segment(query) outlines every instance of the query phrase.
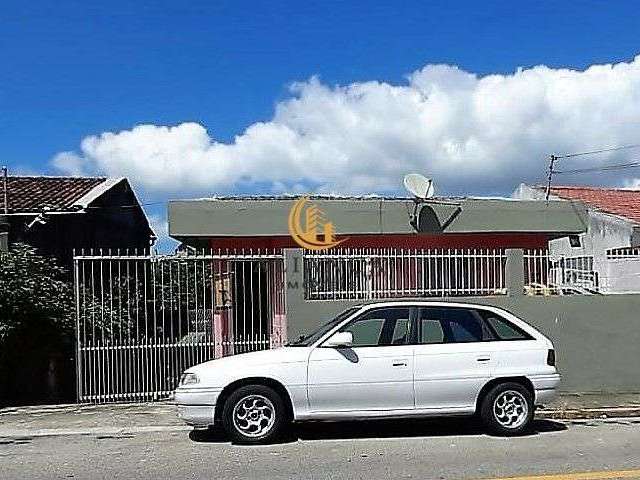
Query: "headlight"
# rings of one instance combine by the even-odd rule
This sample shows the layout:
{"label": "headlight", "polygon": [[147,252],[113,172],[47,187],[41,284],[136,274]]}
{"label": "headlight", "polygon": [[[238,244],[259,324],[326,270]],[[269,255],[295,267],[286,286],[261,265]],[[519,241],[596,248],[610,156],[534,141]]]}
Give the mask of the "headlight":
{"label": "headlight", "polygon": [[195,384],[199,383],[199,377],[194,373],[183,373],[180,380],[180,386]]}

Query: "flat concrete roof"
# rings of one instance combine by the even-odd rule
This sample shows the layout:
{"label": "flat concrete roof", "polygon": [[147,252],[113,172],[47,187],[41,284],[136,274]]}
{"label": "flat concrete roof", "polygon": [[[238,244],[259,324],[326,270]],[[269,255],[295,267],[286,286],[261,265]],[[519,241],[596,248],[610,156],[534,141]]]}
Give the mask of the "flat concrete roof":
{"label": "flat concrete roof", "polygon": [[[486,198],[441,198],[422,203],[418,209],[418,233],[543,233],[555,236],[582,233],[587,229],[587,210],[581,202],[500,199]],[[215,237],[278,236],[289,235],[288,226],[289,211],[298,197],[227,197],[219,198],[169,201],[168,209],[169,235],[175,238],[188,237]],[[312,197],[311,201],[324,211],[339,235],[416,233],[416,229],[409,223],[414,210],[414,201],[408,198],[370,197]]]}

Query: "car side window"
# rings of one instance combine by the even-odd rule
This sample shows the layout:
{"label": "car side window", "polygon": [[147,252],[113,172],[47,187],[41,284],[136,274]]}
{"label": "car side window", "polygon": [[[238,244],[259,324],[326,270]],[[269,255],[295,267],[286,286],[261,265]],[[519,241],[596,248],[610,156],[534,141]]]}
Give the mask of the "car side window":
{"label": "car side window", "polygon": [[461,308],[452,308],[446,310],[445,321],[445,330],[449,330],[448,340],[454,343],[479,342],[493,339],[491,333],[484,328],[482,318],[473,310]]}
{"label": "car side window", "polygon": [[368,319],[357,320],[345,328],[343,331],[351,332],[353,336],[353,346],[371,346],[378,345],[384,322],[384,319],[380,318],[366,318]]}
{"label": "car side window", "polygon": [[494,312],[481,310],[480,309],[479,313],[495,332],[497,336],[500,340],[529,340],[533,339],[530,335],[518,327]]}
{"label": "car side window", "polygon": [[376,309],[366,313],[351,322],[340,330],[344,332],[351,332],[353,336],[353,347],[381,346],[390,345],[402,345],[406,344],[409,337],[410,326],[409,315],[409,308],[399,307],[394,308],[388,308]]}
{"label": "car side window", "polygon": [[442,309],[426,308],[421,310],[419,321],[419,343],[424,344],[433,344],[444,343],[444,333],[441,322],[442,318]]}
{"label": "car side window", "polygon": [[394,345],[403,344],[407,343],[410,325],[410,321],[407,314],[407,318],[401,318],[396,320],[393,331],[392,339],[391,343]]}
{"label": "car side window", "polygon": [[492,331],[488,328],[483,319],[475,310],[471,309],[456,307],[445,307],[441,308],[425,308],[421,309],[420,318],[420,332],[419,339],[421,344],[448,343],[459,343],[478,342],[496,340],[495,336]]}

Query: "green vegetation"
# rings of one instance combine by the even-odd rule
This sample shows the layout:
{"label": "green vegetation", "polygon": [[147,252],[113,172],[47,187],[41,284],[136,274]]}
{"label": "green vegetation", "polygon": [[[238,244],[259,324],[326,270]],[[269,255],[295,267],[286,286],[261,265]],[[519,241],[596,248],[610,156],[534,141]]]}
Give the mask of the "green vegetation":
{"label": "green vegetation", "polygon": [[58,333],[73,336],[74,326],[74,310],[73,287],[68,274],[53,258],[39,255],[34,248],[26,245],[13,245],[9,253],[3,253],[0,259],[0,347],[10,337],[19,332],[30,331],[34,329],[47,330],[54,328]]}

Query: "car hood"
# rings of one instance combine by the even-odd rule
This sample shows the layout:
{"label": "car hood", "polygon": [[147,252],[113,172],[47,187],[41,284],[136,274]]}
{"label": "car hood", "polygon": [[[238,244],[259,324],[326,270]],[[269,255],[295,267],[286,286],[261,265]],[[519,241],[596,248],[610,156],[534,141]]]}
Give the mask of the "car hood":
{"label": "car hood", "polygon": [[201,386],[225,384],[235,379],[250,376],[268,376],[273,369],[268,366],[280,366],[293,363],[306,362],[311,348],[305,347],[283,347],[281,348],[273,349],[233,355],[209,361],[189,368],[184,373],[195,373],[200,379]]}

